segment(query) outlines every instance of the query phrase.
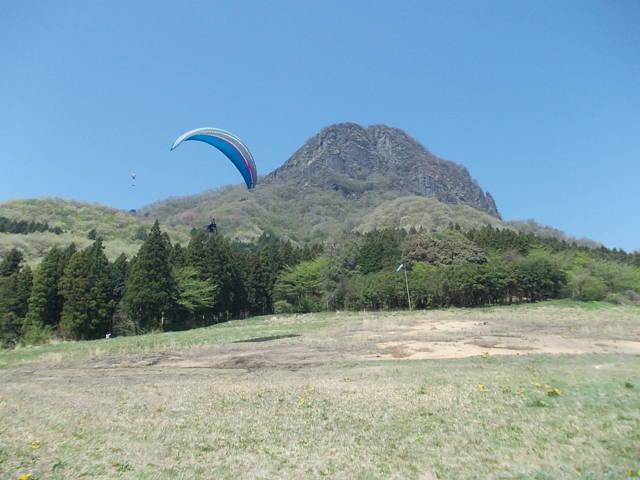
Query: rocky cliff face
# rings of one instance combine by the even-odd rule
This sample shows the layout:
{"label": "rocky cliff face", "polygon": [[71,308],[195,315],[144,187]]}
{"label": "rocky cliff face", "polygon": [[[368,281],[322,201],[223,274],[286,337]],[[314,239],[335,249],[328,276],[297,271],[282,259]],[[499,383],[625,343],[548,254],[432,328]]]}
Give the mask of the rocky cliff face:
{"label": "rocky cliff face", "polygon": [[343,123],[327,127],[310,139],[280,167],[265,178],[263,183],[270,183],[282,180],[295,180],[304,184],[320,186],[337,190],[347,197],[357,197],[369,190],[395,190],[435,198],[443,202],[466,204],[500,219],[494,199],[488,192],[484,192],[470,176],[466,168],[453,162],[436,157],[402,130],[382,125],[374,125],[366,128],[353,123]]}

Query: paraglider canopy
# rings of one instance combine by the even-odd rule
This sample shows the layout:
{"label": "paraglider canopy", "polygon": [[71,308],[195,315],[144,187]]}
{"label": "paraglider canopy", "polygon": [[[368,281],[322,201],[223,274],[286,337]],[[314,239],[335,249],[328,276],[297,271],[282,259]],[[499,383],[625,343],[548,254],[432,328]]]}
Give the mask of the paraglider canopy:
{"label": "paraglider canopy", "polygon": [[189,131],[180,136],[174,143],[171,150],[175,150],[183,141],[194,140],[204,142],[215,147],[231,160],[242,175],[248,189],[254,188],[257,182],[257,172],[254,160],[250,152],[244,143],[237,137],[229,132],[216,128],[208,127],[206,128],[200,128]]}

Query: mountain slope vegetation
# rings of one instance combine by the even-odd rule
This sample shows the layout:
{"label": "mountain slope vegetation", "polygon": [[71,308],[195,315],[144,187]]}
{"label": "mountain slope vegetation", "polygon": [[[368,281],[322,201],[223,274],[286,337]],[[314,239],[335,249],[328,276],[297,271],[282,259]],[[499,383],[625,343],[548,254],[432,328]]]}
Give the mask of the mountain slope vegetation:
{"label": "mountain slope vegetation", "polygon": [[221,233],[242,241],[251,241],[266,233],[297,242],[315,242],[329,240],[346,231],[368,231],[372,229],[389,227],[441,229],[456,223],[468,228],[485,225],[502,226],[500,217],[492,196],[481,189],[463,166],[438,158],[401,130],[381,125],[364,128],[351,122],[329,126],[310,139],[279,168],[262,179],[253,191],[236,186],[187,197],[170,199],[150,205],[141,211],[142,215],[160,219],[165,225],[195,227],[205,224],[211,216],[217,217]]}
{"label": "mountain slope vegetation", "polygon": [[369,191],[356,198],[348,198],[338,192],[311,185],[301,185],[288,181],[282,183],[266,185],[250,193],[240,187],[228,187],[221,190],[156,203],[142,210],[141,214],[153,218],[159,218],[164,225],[194,227],[206,224],[210,216],[217,218],[219,230],[226,235],[241,241],[251,241],[266,233],[297,242],[320,242],[331,239],[346,231],[368,231],[378,228],[416,228],[441,229],[457,223],[469,228],[485,225],[504,226],[501,220],[466,205],[442,203],[434,198],[403,194],[395,191]]}
{"label": "mountain slope vegetation", "polygon": [[[25,233],[0,232],[0,258],[4,257],[8,252],[15,248],[21,251],[29,263],[38,263],[49,249],[55,246],[64,249],[71,243],[75,243],[80,249],[86,247],[98,236],[103,238],[106,256],[112,260],[122,253],[132,256],[139,249],[153,222],[150,218],[139,217],[120,210],[101,205],[57,198],[45,198],[43,199],[17,199],[0,203],[0,216],[13,220],[46,223],[49,230]],[[189,229],[185,227],[168,227],[166,229],[174,241],[186,243],[189,237]]]}

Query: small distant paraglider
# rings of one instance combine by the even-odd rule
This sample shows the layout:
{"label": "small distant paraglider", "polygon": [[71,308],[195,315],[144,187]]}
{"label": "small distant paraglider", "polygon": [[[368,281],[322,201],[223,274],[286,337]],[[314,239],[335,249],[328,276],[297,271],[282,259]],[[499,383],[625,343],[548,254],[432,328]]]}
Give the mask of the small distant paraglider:
{"label": "small distant paraglider", "polygon": [[237,137],[231,133],[221,129],[207,127],[209,128],[200,128],[189,131],[180,136],[174,143],[171,150],[176,149],[182,142],[190,140],[200,141],[208,144],[216,148],[224,154],[228,159],[232,161],[241,174],[249,190],[253,189],[257,182],[257,171],[254,160],[247,146]]}
{"label": "small distant paraglider", "polygon": [[217,233],[217,225],[214,217],[211,217],[210,222],[207,227],[207,231],[210,233]]}
{"label": "small distant paraglider", "polygon": [[137,177],[136,173],[131,173],[132,185],[132,187],[135,187],[136,175]]}

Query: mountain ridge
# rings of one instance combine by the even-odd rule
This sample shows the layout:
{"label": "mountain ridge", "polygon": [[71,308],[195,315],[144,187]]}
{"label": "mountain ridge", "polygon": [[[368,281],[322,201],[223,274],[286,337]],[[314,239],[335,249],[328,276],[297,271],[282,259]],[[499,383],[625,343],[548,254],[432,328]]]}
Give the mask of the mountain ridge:
{"label": "mountain ridge", "polygon": [[348,197],[356,197],[364,191],[379,189],[400,191],[406,194],[433,197],[444,203],[455,204],[466,204],[495,217],[501,218],[492,194],[483,191],[464,166],[435,156],[403,130],[378,123],[367,127],[348,122],[330,125],[306,141],[283,165],[264,177],[263,182],[267,184],[284,180],[294,180],[336,190]]}

